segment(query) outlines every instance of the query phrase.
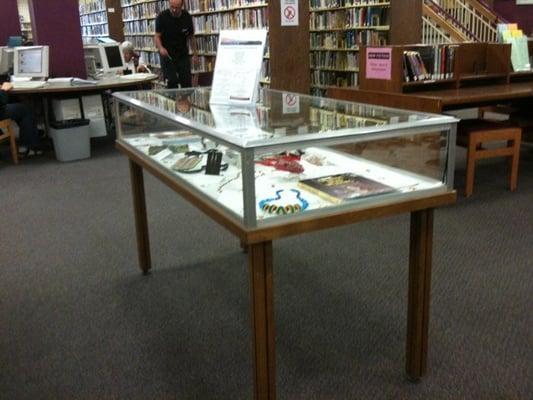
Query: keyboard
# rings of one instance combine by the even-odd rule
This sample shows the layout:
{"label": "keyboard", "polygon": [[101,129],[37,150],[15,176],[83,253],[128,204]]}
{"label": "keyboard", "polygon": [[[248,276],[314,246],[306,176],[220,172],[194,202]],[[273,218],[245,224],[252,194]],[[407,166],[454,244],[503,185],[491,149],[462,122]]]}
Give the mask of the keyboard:
{"label": "keyboard", "polygon": [[46,83],[45,81],[16,81],[10,83],[12,84],[14,89],[31,89],[43,87]]}

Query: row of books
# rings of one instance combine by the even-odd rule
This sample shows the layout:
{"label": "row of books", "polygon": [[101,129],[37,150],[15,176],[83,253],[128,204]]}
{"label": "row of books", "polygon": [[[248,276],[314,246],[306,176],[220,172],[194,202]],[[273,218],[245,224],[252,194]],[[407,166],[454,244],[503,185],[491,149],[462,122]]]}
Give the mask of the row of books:
{"label": "row of books", "polygon": [[310,0],[310,5],[311,9],[320,8],[320,9],[325,8],[337,8],[354,6],[369,5],[385,4],[389,4],[389,0]]}
{"label": "row of books", "polygon": [[311,85],[329,86],[348,87],[353,87],[357,86],[358,82],[358,74],[355,72],[347,72],[340,74],[336,72],[319,70],[313,70],[311,73]]}
{"label": "row of books", "polygon": [[89,13],[106,9],[106,5],[105,0],[95,0],[91,1],[80,1],[79,6],[79,10],[80,14],[82,14]]}
{"label": "row of books", "polygon": [[454,77],[454,68],[455,52],[457,45],[438,45],[434,46],[421,47],[416,50],[404,51],[403,55],[404,61],[404,74],[406,82],[415,81],[449,79]]}
{"label": "row of books", "polygon": [[234,8],[248,6],[260,6],[266,4],[266,1],[256,0],[185,0],[185,7],[190,13],[199,12],[219,11],[221,10]]}
{"label": "row of books", "polygon": [[192,92],[190,98],[191,102],[194,107],[199,108],[206,110],[209,110],[210,93],[210,89],[205,89],[199,88]]}
{"label": "row of books", "polygon": [[[160,56],[158,52],[146,51],[137,51],[137,52],[143,59],[146,63],[152,67],[160,67]],[[129,40],[129,38],[126,39]]]}
{"label": "row of books", "polygon": [[128,22],[124,22],[124,35],[135,34],[144,34],[155,35],[155,19],[148,20],[150,19],[146,19],[144,20],[132,21]]}
{"label": "row of books", "polygon": [[154,37],[152,36],[130,36],[126,39],[131,42],[135,48],[140,49],[145,49],[149,48],[151,49],[155,47],[154,41]]}
{"label": "row of books", "polygon": [[206,33],[217,32],[223,29],[247,29],[268,28],[268,13],[266,8],[262,8],[260,9],[242,9],[229,13],[202,15],[193,18],[195,33]]}
{"label": "row of books", "polygon": [[218,37],[216,36],[200,36],[196,38],[196,42],[197,48],[199,52],[208,53],[216,53],[217,51],[218,41]]}
{"label": "row of books", "polygon": [[387,120],[380,120],[373,118],[369,118],[362,116],[348,114],[330,110],[326,110],[312,107],[310,110],[310,122],[312,126],[318,127],[322,130],[332,129],[353,128],[382,125],[386,124]]}
{"label": "row of books", "polygon": [[122,7],[126,7],[136,5],[140,3],[151,2],[158,2],[156,1],[163,2],[167,2],[168,4],[168,0],[121,0],[121,5]]}
{"label": "row of books", "polygon": [[328,51],[326,52],[310,52],[310,66],[317,68],[347,69],[353,70],[358,68],[359,58],[357,52],[332,52]]}
{"label": "row of books", "polygon": [[101,11],[103,12],[99,12],[90,14],[81,15],[80,18],[80,23],[82,26],[85,25],[97,23],[105,23],[108,21],[107,18],[107,12],[105,11]]}
{"label": "row of books", "polygon": [[332,29],[356,27],[375,26],[384,25],[388,24],[388,8],[380,7],[370,7],[366,8],[356,8],[312,13],[310,20],[310,29]]}
{"label": "row of books", "polygon": [[316,48],[325,48],[329,49],[333,48],[338,49],[352,49],[356,50],[358,45],[385,45],[387,42],[387,31],[343,31],[341,32],[310,32],[310,45],[311,49]]}
{"label": "row of books", "polygon": [[109,34],[108,24],[102,24],[100,25],[81,26],[82,36],[108,36]]}
{"label": "row of books", "polygon": [[209,72],[214,70],[214,58],[212,57],[199,56],[198,58],[198,62],[194,67],[192,72]]}
{"label": "row of books", "polygon": [[124,21],[125,20],[144,18],[155,18],[158,13],[168,8],[168,1],[156,1],[158,2],[147,3],[143,3],[129,7],[123,8],[122,13]]}

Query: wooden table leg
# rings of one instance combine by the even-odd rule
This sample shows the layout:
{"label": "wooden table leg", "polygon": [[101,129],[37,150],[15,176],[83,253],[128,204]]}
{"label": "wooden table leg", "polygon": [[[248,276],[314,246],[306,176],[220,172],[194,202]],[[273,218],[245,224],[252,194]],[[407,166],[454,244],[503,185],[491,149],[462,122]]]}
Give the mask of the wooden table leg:
{"label": "wooden table leg", "polygon": [[275,361],[275,344],[273,302],[273,273],[272,250],[272,241],[248,245],[249,258],[250,280],[252,308],[252,329],[254,357],[254,391],[256,400],[274,400],[276,396]]}
{"label": "wooden table leg", "polygon": [[413,380],[418,380],[425,374],[427,361],[429,314],[431,277],[432,249],[433,214],[433,209],[427,209],[411,213],[410,239],[410,250],[408,296],[407,333],[406,354],[406,371],[409,378]]}
{"label": "wooden table leg", "polygon": [[134,212],[136,229],[137,245],[139,265],[144,274],[148,273],[148,272],[151,267],[151,262],[148,227],[146,211],[145,193],[144,191],[143,172],[141,167],[130,159],[130,172],[132,188]]}

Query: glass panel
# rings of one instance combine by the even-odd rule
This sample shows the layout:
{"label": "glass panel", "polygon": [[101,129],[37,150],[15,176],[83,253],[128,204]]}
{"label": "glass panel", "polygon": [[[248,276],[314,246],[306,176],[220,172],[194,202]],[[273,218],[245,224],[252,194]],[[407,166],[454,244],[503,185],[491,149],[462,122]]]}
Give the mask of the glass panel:
{"label": "glass panel", "polygon": [[262,90],[261,101],[257,104],[250,106],[228,105],[209,105],[210,88],[185,89],[127,92],[119,97],[165,118],[205,132],[211,135],[218,135],[219,139],[241,147],[261,147],[283,143],[336,138],[351,135],[367,135],[378,131],[383,132],[403,128],[453,122],[452,118],[441,116],[386,108],[377,106],[333,100],[266,89]]}
{"label": "glass panel", "polygon": [[256,195],[257,218],[259,222],[278,218],[284,216],[294,216],[315,211],[330,211],[336,208],[354,208],[416,197],[429,191],[437,193],[447,190],[445,183],[447,168],[448,146],[448,131],[417,134],[393,138],[346,143],[328,146],[312,146],[289,151],[263,154],[255,158]]}
{"label": "glass panel", "polygon": [[448,161],[453,155],[453,126],[457,121],[449,117],[398,110],[267,90],[263,92],[262,102],[252,107],[209,105],[209,88],[147,91],[114,94],[118,101],[119,141],[130,146],[142,156],[212,203],[214,208],[235,218],[246,227],[274,224],[301,217],[394,202],[446,191],[453,166],[449,168]]}

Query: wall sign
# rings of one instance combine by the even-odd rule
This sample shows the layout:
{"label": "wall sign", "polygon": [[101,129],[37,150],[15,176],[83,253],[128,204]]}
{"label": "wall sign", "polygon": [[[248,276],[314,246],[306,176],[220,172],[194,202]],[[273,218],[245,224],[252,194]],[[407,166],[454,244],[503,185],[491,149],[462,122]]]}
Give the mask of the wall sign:
{"label": "wall sign", "polygon": [[391,80],[392,52],[392,48],[366,48],[366,79],[374,79]]}
{"label": "wall sign", "polygon": [[298,17],[299,19],[298,12],[298,0],[281,0],[281,26],[298,26]]}

